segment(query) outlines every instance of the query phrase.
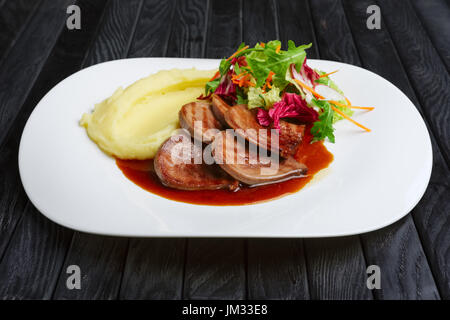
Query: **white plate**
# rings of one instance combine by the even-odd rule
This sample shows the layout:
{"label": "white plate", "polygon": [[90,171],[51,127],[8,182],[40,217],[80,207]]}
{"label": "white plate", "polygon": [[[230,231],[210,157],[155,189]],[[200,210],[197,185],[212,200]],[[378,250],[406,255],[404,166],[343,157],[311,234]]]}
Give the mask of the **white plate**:
{"label": "white plate", "polygon": [[140,58],[114,61],[96,65],[78,72],[61,82],[42,99],[31,115],[24,130],[19,151],[19,165],[22,182],[31,202],[49,219],[70,228],[91,233],[126,236],[159,236],[268,237],[317,237],[350,235],[374,230],[393,223],[408,213],[418,202],[427,187],[432,167],[432,152],[430,138],[422,118],[410,100],[395,86],[372,72],[351,65],[321,60],[307,60],[311,66],[327,71],[340,70],[332,76],[354,105],[376,107],[372,112],[355,112],[354,118],[374,131],[366,133],[346,120],[336,123],[336,144],[325,144],[335,157],[329,168],[297,193],[269,202],[244,206],[202,206],[171,201],[145,191],[126,178],[117,167],[114,160],[100,151],[78,124],[81,115],[91,110],[94,105],[110,95],[120,86],[126,86],[143,77],[162,69],[185,68],[212,69],[218,66],[219,60],[154,58]]}

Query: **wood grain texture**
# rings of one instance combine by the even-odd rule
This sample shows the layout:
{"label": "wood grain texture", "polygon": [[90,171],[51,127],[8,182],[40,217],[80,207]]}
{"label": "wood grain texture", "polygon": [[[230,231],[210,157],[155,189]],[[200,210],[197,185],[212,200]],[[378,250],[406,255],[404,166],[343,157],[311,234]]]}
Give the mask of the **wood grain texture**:
{"label": "wood grain texture", "polygon": [[[243,38],[245,43],[252,46],[259,42],[265,42],[276,39],[276,35],[279,34],[278,29],[278,23],[277,21],[278,17],[277,13],[276,2],[271,0],[258,1],[252,0],[243,1]],[[263,23],[264,27],[261,27]]]}
{"label": "wood grain texture", "polygon": [[426,193],[413,212],[417,227],[421,235],[423,245],[429,262],[442,298],[447,300],[450,299],[450,235],[448,231],[450,227],[450,185],[449,180],[450,172],[444,170],[440,171],[448,178],[445,182],[437,183],[433,183],[433,176],[429,187]]}
{"label": "wood grain texture", "polygon": [[[307,271],[302,239],[248,239],[247,276],[248,298],[253,299],[309,299]],[[245,1],[243,17],[245,22],[243,35],[245,43],[252,43],[276,39],[280,39],[280,30],[287,31],[286,21],[309,19],[308,12],[302,11],[299,16],[299,10],[294,20],[291,9],[305,9],[305,2],[290,2],[284,1],[278,4],[272,1]],[[303,37],[311,35],[311,29],[302,28],[300,32]],[[297,29],[289,26],[291,34],[296,33]],[[260,28],[260,21],[265,21],[265,28]],[[282,15],[283,19],[278,18]],[[285,36],[288,34],[281,33]]]}
{"label": "wood grain texture", "polygon": [[90,47],[83,65],[85,67],[99,63],[119,59],[126,58],[129,52],[132,39],[133,39],[136,25],[140,16],[143,4],[143,0],[130,0],[126,1],[116,0],[110,0],[106,7],[95,39]]}
{"label": "wood grain texture", "polygon": [[181,299],[182,293],[185,247],[186,240],[182,239],[163,239],[131,239],[127,260],[120,292],[120,299]]}
{"label": "wood grain texture", "polygon": [[303,241],[298,239],[249,239],[248,242],[248,298],[251,299],[309,299],[308,279],[303,245]]}
{"label": "wood grain texture", "polygon": [[[117,299],[122,277],[128,243],[128,239],[116,237],[108,237],[85,234],[76,232],[72,239],[72,243],[59,276],[55,292],[52,297],[54,299],[75,300],[94,300]],[[66,282],[71,273],[67,274],[67,270],[70,265],[75,265],[79,267],[81,272],[81,279],[80,283],[81,287],[79,290],[69,290],[66,285]]]}
{"label": "wood grain texture", "polygon": [[206,52],[206,58],[224,58],[230,56],[242,42],[242,11],[241,13],[242,0],[231,0],[229,1],[210,1],[210,6],[208,22]]}
{"label": "wood grain texture", "polygon": [[0,9],[0,61],[6,56],[9,49],[13,46],[15,42],[27,25],[33,15],[39,4],[39,1],[18,0],[16,1],[10,1],[2,3]]}
{"label": "wood grain texture", "polygon": [[139,20],[136,26],[136,31],[132,41],[129,53],[129,57],[142,57],[151,56],[160,57],[165,56],[169,42],[171,23],[175,11],[176,5],[176,1],[174,0],[161,1],[157,0],[145,0],[142,9]]}
{"label": "wood grain texture", "polygon": [[279,38],[283,43],[287,43],[290,40],[294,41],[296,45],[312,43],[312,47],[306,51],[309,59],[315,59],[319,57],[318,47],[318,43],[316,42],[313,22],[311,18],[311,14],[309,2],[304,0],[300,1],[282,0],[278,0],[278,8]]}
{"label": "wood grain texture", "polygon": [[24,216],[14,233],[13,237],[9,246],[0,264],[0,299],[50,299],[67,250],[72,232],[57,225],[47,219],[30,204],[24,212]]}
{"label": "wood grain texture", "polygon": [[305,246],[310,293],[311,299],[323,299],[327,300],[336,299],[373,299],[371,291],[366,286],[367,276],[363,253],[357,236],[351,237],[344,237],[329,239],[309,239],[304,241]]}
{"label": "wood grain texture", "polygon": [[446,66],[447,69],[450,73],[450,3],[445,0],[436,0],[430,1],[412,0],[412,3],[419,18],[433,43],[435,48]]}
{"label": "wood grain texture", "polygon": [[[8,242],[8,249],[1,260],[0,269],[8,270],[0,274],[0,285],[3,289],[0,293],[0,298],[30,298],[35,299],[50,298],[70,242],[72,231],[62,228],[51,222],[38,213],[28,201],[18,177],[17,160],[18,145],[22,130],[29,115],[39,100],[55,85],[61,80],[79,69],[89,43],[101,14],[101,1],[92,2],[84,0],[76,3],[82,7],[87,8],[83,21],[86,28],[78,32],[74,32],[64,29],[41,71],[37,80],[21,110],[4,142],[0,146],[4,168],[11,171],[5,173],[3,184],[6,192],[1,194],[0,203],[4,204],[10,203],[9,207],[5,205],[0,213],[3,231],[0,240],[1,255]],[[20,255],[22,263],[17,263],[17,255]]]}
{"label": "wood grain texture", "polygon": [[239,239],[190,239],[188,243],[184,280],[184,285],[183,298],[188,299],[243,299],[246,297],[245,278],[245,267],[244,242]]}
{"label": "wood grain texture", "polygon": [[[382,289],[374,291],[375,296],[380,299],[433,299],[440,298],[418,235],[414,222],[408,214],[406,218],[382,230],[363,235],[363,245],[367,258],[367,263],[379,265],[382,271]],[[369,0],[357,1],[343,1],[349,24],[364,67],[384,77],[396,85],[407,94],[420,110],[422,110],[415,96],[387,31],[383,26],[380,30],[370,30],[365,27],[367,17],[366,8],[373,3]],[[439,149],[434,142],[433,148],[435,153],[434,159],[442,158],[439,153]],[[378,52],[383,52],[382,56]]]}
{"label": "wood grain texture", "polygon": [[450,76],[446,68],[421,24],[409,1],[377,1],[381,8],[385,24],[391,35],[394,43],[414,89],[421,104],[426,117],[441,149],[442,153],[448,164],[450,163],[450,114]]}
{"label": "wood grain texture", "polygon": [[207,15],[209,0],[185,0],[177,3],[173,19],[169,44],[166,55],[170,57],[203,57],[206,42],[205,37],[207,19]]}
{"label": "wood grain texture", "polygon": [[65,24],[66,7],[75,1],[71,0],[55,1],[48,0],[44,0],[40,5],[20,37],[10,51],[7,57],[3,61],[0,71],[0,128],[0,143],[2,143],[9,129],[20,110],[17,106],[21,106],[33,85],[54,45],[62,28]]}

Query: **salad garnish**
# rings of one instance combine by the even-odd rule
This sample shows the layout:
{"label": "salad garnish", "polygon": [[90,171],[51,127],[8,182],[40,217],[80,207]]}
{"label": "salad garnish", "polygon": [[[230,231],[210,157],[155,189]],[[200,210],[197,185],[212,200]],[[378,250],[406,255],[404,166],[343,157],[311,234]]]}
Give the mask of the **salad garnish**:
{"label": "salad garnish", "polygon": [[326,140],[335,143],[334,129],[333,125],[337,121],[346,119],[366,131],[371,130],[351,118],[355,109],[371,111],[374,107],[365,107],[353,106],[349,100],[330,77],[339,70],[328,72],[311,68],[307,63],[306,51],[312,44],[296,46],[294,42],[289,39],[286,50],[282,50],[282,46],[280,40],[273,40],[266,43],[261,42],[252,47],[242,43],[230,57],[221,60],[218,71],[205,86],[205,94],[200,95],[199,99],[211,99],[212,94],[218,95],[231,105],[246,104],[249,109],[257,108],[257,120],[260,125],[279,129],[279,120],[284,119],[311,125],[312,142]]}

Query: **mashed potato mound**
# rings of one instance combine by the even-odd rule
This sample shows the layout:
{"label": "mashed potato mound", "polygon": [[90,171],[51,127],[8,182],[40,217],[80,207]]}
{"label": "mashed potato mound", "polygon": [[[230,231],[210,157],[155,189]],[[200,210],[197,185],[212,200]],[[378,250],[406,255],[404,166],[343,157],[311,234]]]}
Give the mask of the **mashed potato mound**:
{"label": "mashed potato mound", "polygon": [[198,70],[194,69],[175,69],[162,71],[139,80],[125,89],[121,88],[117,89],[111,97],[96,105],[92,113],[83,114],[80,125],[86,128],[87,134],[104,152],[115,157],[123,159],[150,159],[154,157],[161,144],[179,127],[178,118],[178,112],[184,104],[195,101],[198,96],[203,93],[205,84],[214,74],[216,70]]}

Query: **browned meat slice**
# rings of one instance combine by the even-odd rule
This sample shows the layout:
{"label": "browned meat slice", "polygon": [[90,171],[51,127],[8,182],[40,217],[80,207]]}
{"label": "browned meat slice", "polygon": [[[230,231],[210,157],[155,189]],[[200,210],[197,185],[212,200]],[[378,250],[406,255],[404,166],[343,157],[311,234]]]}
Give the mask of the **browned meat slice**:
{"label": "browned meat slice", "polygon": [[291,123],[283,120],[280,121],[279,140],[279,148],[281,151],[281,155],[285,157],[291,155],[291,156],[295,154],[299,145],[301,142],[304,135],[305,130],[305,126]]}
{"label": "browned meat slice", "polygon": [[212,109],[215,116],[222,124],[226,126],[227,124],[224,117],[226,112],[231,108],[226,102],[217,95],[214,94],[212,97]]}
{"label": "browned meat slice", "polygon": [[212,150],[214,158],[224,171],[236,179],[248,185],[259,185],[273,183],[303,176],[307,173],[307,168],[304,164],[297,162],[294,158],[290,157],[283,159],[274,154],[270,157],[266,156],[259,156],[255,150],[249,150],[245,145],[245,139],[243,143],[235,140],[235,136],[230,131],[222,131],[215,139],[212,145]]}
{"label": "browned meat slice", "polygon": [[[224,117],[228,125],[233,129],[235,129],[237,134],[239,134],[249,141],[264,148],[269,149],[271,148],[271,141],[270,137],[271,133],[271,130],[262,126],[257,122],[256,117],[256,109],[249,110],[246,105],[237,105],[229,108]],[[243,130],[236,130],[241,129]]]}
{"label": "browned meat slice", "polygon": [[202,158],[202,148],[193,144],[187,133],[182,133],[173,136],[166,141],[160,148],[155,158],[154,163],[155,171],[162,183],[169,187],[185,190],[201,190],[228,189],[233,190],[238,187],[238,182],[225,173],[220,167],[215,164],[207,165]]}
{"label": "browned meat slice", "polygon": [[290,123],[281,119],[279,133],[275,131],[278,139],[278,143],[275,143],[276,140],[272,138],[272,133],[270,129],[262,126],[257,122],[256,113],[256,109],[249,110],[246,105],[237,105],[229,108],[229,109],[225,114],[225,120],[230,127],[234,129],[244,129],[236,132],[241,135],[250,142],[267,149],[279,150],[281,156],[286,157],[294,155],[303,137],[305,126]]}
{"label": "browned meat slice", "polygon": [[179,119],[181,127],[189,131],[192,137],[194,137],[194,133],[195,131],[202,136],[195,136],[195,138],[199,140],[202,139],[202,142],[207,144],[211,143],[216,133],[223,128],[221,124],[215,117],[212,111],[212,107],[210,104],[203,102],[194,102],[186,104],[182,107],[179,113]]}

